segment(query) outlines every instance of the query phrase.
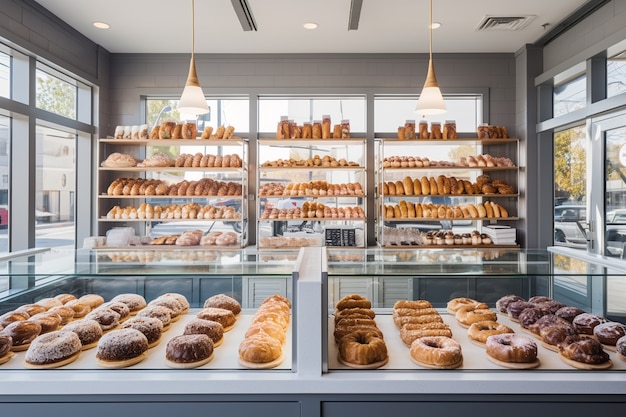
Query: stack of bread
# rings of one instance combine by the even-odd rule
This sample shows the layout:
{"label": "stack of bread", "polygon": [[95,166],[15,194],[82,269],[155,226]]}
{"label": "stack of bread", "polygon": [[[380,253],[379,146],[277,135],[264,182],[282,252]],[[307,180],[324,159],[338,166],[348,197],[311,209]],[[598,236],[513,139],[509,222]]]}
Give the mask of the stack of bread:
{"label": "stack of bread", "polygon": [[364,192],[360,183],[351,183],[333,184],[320,180],[303,183],[289,183],[285,185],[275,182],[263,184],[259,192],[259,196],[348,196],[352,195],[359,196],[363,196]]}
{"label": "stack of bread", "polygon": [[509,157],[494,157],[488,154],[461,156],[457,162],[441,160],[439,161],[431,160],[427,157],[413,156],[391,156],[383,158],[383,168],[387,169],[394,168],[411,168],[434,167],[497,167],[508,168],[516,166]]}
{"label": "stack of bread", "polygon": [[359,163],[341,158],[339,159],[326,155],[322,157],[315,155],[311,158],[303,159],[298,159],[292,158],[287,160],[279,159],[262,163],[261,167],[265,168],[310,167],[360,167]]}
{"label": "stack of bread", "polygon": [[504,219],[509,217],[508,211],[501,205],[492,201],[485,201],[482,203],[471,203],[452,206],[448,206],[443,204],[423,203],[418,202],[414,203],[401,200],[398,204],[392,205],[385,205],[382,209],[384,219],[402,219],[419,218],[430,219],[471,219],[494,218],[500,218]]}
{"label": "stack of bread", "polygon": [[407,175],[403,180],[383,182],[380,184],[379,193],[385,196],[400,196],[404,195],[408,196],[433,195],[452,195],[495,194],[510,195],[515,193],[513,186],[504,180],[498,179],[494,180],[488,175],[484,174],[477,177],[475,182],[450,176],[439,175],[437,178],[424,176],[414,179]]}
{"label": "stack of bread", "polygon": [[280,219],[343,219],[365,219],[365,214],[364,209],[358,206],[354,207],[332,207],[326,206],[322,203],[313,201],[305,201],[301,208],[296,207],[287,209],[282,209],[266,207],[261,215],[261,219],[273,220]]}
{"label": "stack of bread", "polygon": [[109,186],[107,190],[107,195],[123,196],[140,196],[144,195],[149,196],[159,195],[178,196],[240,196],[242,193],[242,185],[239,183],[214,180],[210,178],[206,178],[196,181],[192,181],[184,180],[176,184],[168,185],[164,180],[135,178],[116,178]]}

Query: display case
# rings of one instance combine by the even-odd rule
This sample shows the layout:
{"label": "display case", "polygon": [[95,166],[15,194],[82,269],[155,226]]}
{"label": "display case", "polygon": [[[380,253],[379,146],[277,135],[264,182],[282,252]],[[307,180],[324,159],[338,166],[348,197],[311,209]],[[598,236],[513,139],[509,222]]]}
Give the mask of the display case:
{"label": "display case", "polygon": [[365,247],[367,220],[366,169],[365,164],[366,140],[357,138],[335,139],[271,139],[259,138],[258,143],[258,184],[257,207],[258,247],[264,248],[302,247],[307,246],[340,246]]}
{"label": "display case", "polygon": [[[511,138],[478,139],[474,138],[401,140],[390,138],[377,139],[376,165],[377,213],[377,238],[379,245],[399,247],[420,245],[424,247],[450,246],[463,247],[481,247],[492,245],[503,247],[516,247],[515,222],[518,218],[518,168],[517,164],[518,140]],[[446,237],[442,232],[449,232]]]}
{"label": "display case", "polygon": [[[207,238],[203,245],[218,246],[243,247],[247,246],[247,213],[248,141],[242,138],[197,140],[191,139],[107,139],[99,139],[98,195],[97,199],[98,229],[101,236],[109,235],[112,229],[126,228],[133,237],[132,244],[158,243],[153,240],[160,237],[165,245],[174,244],[174,238],[185,231],[201,229],[204,234],[223,235],[220,240]],[[109,240],[117,242],[117,233]],[[124,233],[119,233],[124,241],[128,240]],[[126,246],[125,241],[118,246]]]}

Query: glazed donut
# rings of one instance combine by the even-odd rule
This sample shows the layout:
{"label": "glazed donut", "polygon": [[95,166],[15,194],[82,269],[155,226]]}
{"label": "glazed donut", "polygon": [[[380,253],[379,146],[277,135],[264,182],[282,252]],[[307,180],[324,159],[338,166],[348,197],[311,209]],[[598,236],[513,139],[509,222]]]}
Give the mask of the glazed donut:
{"label": "glazed donut", "polygon": [[540,330],[540,334],[542,341],[548,347],[552,347],[553,350],[564,341],[567,337],[572,336],[577,334],[571,323],[565,321],[560,323],[550,326],[545,327]]}
{"label": "glazed donut", "polygon": [[0,359],[2,359],[10,353],[13,343],[11,336],[0,334]]}
{"label": "glazed donut", "polygon": [[76,359],[81,351],[82,345],[79,336],[72,332],[54,331],[38,337],[31,343],[26,353],[24,361],[27,366],[45,367],[62,366]]}
{"label": "glazed donut", "polygon": [[120,314],[115,311],[108,308],[99,308],[92,311],[84,318],[94,320],[99,323],[104,333],[105,332],[117,328],[119,325]]}
{"label": "glazed donut", "polygon": [[148,306],[137,313],[136,317],[150,317],[159,319],[162,323],[163,327],[163,331],[167,330],[171,324],[172,320],[171,321],[172,310],[166,307],[162,306],[152,305],[154,306]]}
{"label": "glazed donut", "polygon": [[[553,326],[564,325],[571,324],[560,318],[555,315],[548,313],[541,316],[533,322],[526,325],[526,327],[522,326],[524,328],[537,335],[540,335],[543,328],[544,329]],[[526,316],[526,310],[522,313]],[[520,325],[522,324],[522,320],[520,320]],[[527,310],[532,310],[531,308]],[[522,315],[519,316],[522,317]]]}
{"label": "glazed donut", "polygon": [[548,310],[551,314],[553,314],[557,311],[563,307],[566,307],[566,305],[562,303],[555,300],[550,300],[544,302],[536,303],[536,307],[544,310]]}
{"label": "glazed donut", "polygon": [[215,321],[208,320],[202,319],[193,319],[187,323],[184,329],[183,334],[206,334],[212,340],[214,347],[218,346],[222,343],[224,334],[223,326],[219,323]]}
{"label": "glazed donut", "polygon": [[61,320],[60,325],[63,326],[74,320],[74,314],[75,314],[73,309],[64,305],[63,306],[59,306],[51,308],[48,313],[56,314],[60,316]]}
{"label": "glazed donut", "polygon": [[246,338],[240,343],[238,350],[240,360],[248,363],[259,364],[267,364],[279,360],[282,355],[282,346],[281,342],[274,338],[263,332],[259,332]]}
{"label": "glazed donut", "polygon": [[528,302],[535,304],[543,303],[545,302],[552,301],[552,299],[548,297],[544,296],[534,296],[530,298],[529,298]]}
{"label": "glazed donut", "polygon": [[491,310],[484,304],[478,304],[476,305],[465,305],[459,308],[456,313],[455,317],[458,323],[462,326],[468,327],[472,324],[481,321],[496,321],[497,317],[496,313]]}
{"label": "glazed donut", "polygon": [[190,308],[190,306],[189,302],[185,296],[179,293],[165,293],[158,297],[161,298],[173,298],[178,301],[178,303],[182,306],[182,310],[181,314],[187,314]]}
{"label": "glazed donut", "polygon": [[364,297],[358,294],[351,294],[346,296],[341,299],[336,303],[335,308],[340,311],[346,309],[356,308],[371,309],[372,306],[370,301]]}
{"label": "glazed donut", "polygon": [[55,313],[51,313],[47,312],[37,314],[28,319],[29,321],[33,321],[38,323],[41,327],[41,334],[48,333],[54,331],[58,329],[62,321],[61,315]]}
{"label": "glazed donut", "polygon": [[438,367],[447,368],[458,367],[462,362],[463,358],[460,344],[451,338],[443,336],[432,336],[415,339],[410,346],[410,356],[412,360],[420,365],[431,367]]}
{"label": "glazed donut", "polygon": [[214,321],[220,323],[223,327],[225,331],[229,331],[234,326],[236,322],[236,318],[232,311],[221,308],[212,307],[208,307],[198,312],[196,315],[197,318],[202,319]]}
{"label": "glazed donut", "polygon": [[394,316],[417,316],[426,315],[439,314],[437,310],[433,308],[412,309],[408,308],[396,308],[398,309],[393,309],[392,314]]}
{"label": "glazed donut", "polygon": [[70,301],[75,300],[78,298],[74,295],[69,293],[62,293],[64,294],[59,294],[54,297],[54,298],[58,300],[63,304],[65,304]]}
{"label": "glazed donut", "polygon": [[372,332],[376,334],[379,338],[384,339],[384,336],[381,330],[376,327],[376,325],[342,325],[344,326],[335,327],[333,335],[337,344],[345,336],[359,331],[366,332]]}
{"label": "glazed donut", "polygon": [[14,310],[14,312],[21,312],[26,313],[29,317],[41,313],[48,311],[48,309],[42,305],[38,304],[27,304],[21,306]]}
{"label": "glazed donut", "polygon": [[489,356],[501,362],[514,363],[529,363],[537,361],[537,345],[533,340],[527,337],[517,335],[510,333],[494,335],[487,338],[486,343],[486,351]]}
{"label": "glazed donut", "polygon": [[84,303],[82,304],[87,304],[92,310],[98,307],[104,303],[104,298],[101,296],[97,294],[86,294],[77,299]]}
{"label": "glazed donut", "polygon": [[534,304],[526,301],[515,301],[510,303],[507,307],[507,312],[509,316],[513,321],[517,321],[520,313],[527,308],[532,308],[536,306]]}
{"label": "glazed donut", "polygon": [[570,306],[566,306],[561,308],[554,313],[556,316],[561,318],[571,323],[576,316],[585,312],[581,309],[577,307]]}
{"label": "glazed donut", "polygon": [[413,309],[417,309],[432,308],[432,304],[426,300],[417,300],[413,301],[407,300],[399,300],[394,303],[393,309],[408,308]]}
{"label": "glazed donut", "polygon": [[410,324],[419,324],[443,322],[443,320],[440,314],[428,314],[430,315],[412,316],[397,316],[393,317],[394,324],[399,328],[401,328],[405,325]]}
{"label": "glazed donut", "polygon": [[607,319],[601,316],[589,313],[582,313],[574,318],[572,322],[573,326],[579,334],[589,335],[593,335],[594,328],[599,324],[607,322]]}
{"label": "glazed donut", "polygon": [[604,345],[615,346],[620,338],[626,335],[626,325],[618,322],[606,322],[598,325],[594,328],[593,333],[597,340]]}
{"label": "glazed donut", "polygon": [[137,363],[144,359],[149,348],[147,339],[144,334],[135,329],[129,328],[112,331],[102,336],[98,343],[97,348],[96,357],[100,366],[107,367],[122,367]]}
{"label": "glazed donut", "polygon": [[19,311],[11,311],[4,314],[0,317],[0,326],[5,327],[14,322],[19,321],[23,321],[27,320],[31,317],[27,312],[23,311]]}
{"label": "glazed donut", "polygon": [[617,342],[616,345],[616,349],[619,355],[620,355],[624,358],[626,358],[626,336],[622,336]]}
{"label": "glazed donut", "polygon": [[470,305],[468,306],[482,305],[481,309],[482,308],[487,308],[487,306],[473,299],[465,297],[460,297],[449,300],[447,304],[446,309],[450,314],[456,314],[456,313],[460,307]]}
{"label": "glazed donut", "polygon": [[593,338],[581,337],[577,335],[567,337],[559,346],[559,353],[564,357],[572,361],[581,363],[594,365],[603,364],[609,361],[609,355],[603,349],[601,344]]}
{"label": "glazed donut", "polygon": [[91,310],[91,307],[77,299],[78,300],[72,300],[63,305],[66,307],[72,308],[74,312],[74,319],[82,318],[86,316]]}
{"label": "glazed donut", "polygon": [[388,358],[387,348],[385,342],[376,333],[367,331],[357,331],[349,334],[340,339],[338,347],[340,359],[344,362],[351,364],[362,365],[370,365],[386,361]]}
{"label": "glazed donut", "polygon": [[486,321],[481,321],[472,323],[468,329],[468,335],[471,340],[484,344],[489,336],[497,335],[501,334],[514,333],[514,331],[509,327],[500,323],[493,321],[488,320]]}
{"label": "glazed donut", "polygon": [[418,338],[434,336],[439,336],[452,337],[452,332],[450,328],[447,324],[439,322],[435,322],[433,323],[426,323],[422,324],[408,323],[401,327],[400,332],[400,336],[402,341],[406,346],[410,347],[413,341]]}
{"label": "glazed donut", "polygon": [[185,306],[177,298],[170,296],[166,296],[162,295],[149,302],[148,305],[149,307],[156,306],[161,306],[167,308],[172,312],[170,313],[172,322],[176,321],[183,315],[185,311]]}
{"label": "glazed donut", "polygon": [[518,319],[519,323],[522,328],[530,330],[530,326],[532,325],[542,317],[550,314],[549,310],[545,310],[538,307],[529,308],[525,309],[519,314]]}
{"label": "glazed donut", "polygon": [[235,316],[239,315],[241,312],[241,306],[239,302],[235,299],[231,297],[224,294],[217,294],[206,299],[204,303],[203,308],[215,307],[224,309],[232,311]]}
{"label": "glazed donut", "polygon": [[79,338],[83,350],[89,349],[95,347],[99,339],[102,337],[103,333],[102,329],[99,323],[94,320],[85,319],[72,322],[62,328],[61,331],[66,332],[74,332]]}
{"label": "glazed donut", "polygon": [[368,318],[344,318],[335,323],[335,328],[345,326],[365,326],[376,327],[376,323],[375,320]]}
{"label": "glazed donut", "polygon": [[37,301],[36,304],[38,304],[42,306],[47,310],[53,307],[63,305],[63,303],[57,299],[55,298],[44,298]]}
{"label": "glazed donut", "polygon": [[28,346],[41,332],[41,325],[36,322],[28,320],[19,320],[21,321],[16,321],[9,324],[0,332],[0,334],[10,336],[12,339],[12,351],[19,351],[26,350]]}
{"label": "glazed donut", "polygon": [[159,319],[150,317],[135,317],[129,320],[128,320],[122,324],[122,329],[130,328],[138,330],[146,336],[150,348],[157,345],[161,338],[163,330],[163,323]]}
{"label": "glazed donut", "polygon": [[278,340],[283,345],[286,339],[286,335],[284,329],[278,324],[272,321],[268,320],[261,322],[257,322],[250,325],[247,330],[244,337],[247,338],[257,333],[262,332]]}
{"label": "glazed donut", "polygon": [[123,293],[125,294],[120,294],[112,298],[110,302],[120,302],[125,304],[128,306],[131,315],[136,315],[138,311],[148,306],[144,297],[138,294],[130,293]]}
{"label": "glazed donut", "polygon": [[502,297],[496,301],[496,310],[501,313],[505,313],[506,315],[508,306],[511,302],[519,301],[523,301],[525,300],[521,297],[514,294],[510,294]]}
{"label": "glazed donut", "polygon": [[115,301],[111,301],[101,305],[98,309],[107,308],[116,312],[120,315],[119,320],[121,322],[125,321],[129,317],[131,313],[130,309],[127,304],[120,302]]}
{"label": "glazed donut", "polygon": [[373,319],[375,318],[375,313],[372,309],[358,308],[348,308],[335,312],[335,322],[337,322],[343,318],[347,318],[351,317],[362,316]]}
{"label": "glazed donut", "polygon": [[166,349],[166,360],[169,366],[176,367],[185,367],[183,368],[197,367],[205,364],[211,360],[213,356],[214,348],[211,338],[205,334],[188,334],[176,336],[168,342]]}

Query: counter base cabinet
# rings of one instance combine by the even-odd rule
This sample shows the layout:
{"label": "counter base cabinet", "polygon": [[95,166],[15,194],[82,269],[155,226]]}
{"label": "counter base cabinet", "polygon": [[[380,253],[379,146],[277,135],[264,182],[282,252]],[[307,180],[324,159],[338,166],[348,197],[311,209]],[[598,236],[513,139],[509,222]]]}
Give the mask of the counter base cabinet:
{"label": "counter base cabinet", "polygon": [[550,416],[587,417],[593,415],[622,415],[626,399],[626,395],[495,395],[488,394],[468,395],[453,394],[437,395],[410,394],[406,395],[361,395],[339,394],[317,395],[190,395],[178,396],[158,395],[126,396],[120,395],[82,396],[69,395],[54,397],[38,396],[0,397],[4,415],[44,415],[50,417],[64,417],[68,415],[88,415],[92,417],[147,415],[154,417],[221,415],[232,417],[343,417],[347,416],[378,417],[386,415],[479,416],[490,416],[505,415],[509,417]]}

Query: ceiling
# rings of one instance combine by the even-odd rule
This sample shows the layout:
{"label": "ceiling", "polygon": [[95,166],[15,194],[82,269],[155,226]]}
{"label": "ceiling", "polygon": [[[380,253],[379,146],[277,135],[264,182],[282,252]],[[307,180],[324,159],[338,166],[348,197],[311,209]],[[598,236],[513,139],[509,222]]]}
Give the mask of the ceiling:
{"label": "ceiling", "polygon": [[[247,0],[257,26],[257,31],[244,31],[233,6],[238,0],[195,0],[195,53],[407,53],[428,52],[428,0],[363,0],[357,30],[347,30],[352,0]],[[441,28],[433,31],[433,51],[442,53],[515,52],[525,44],[534,43],[580,7],[594,1],[588,0],[433,0],[433,21],[442,23]],[[93,41],[113,53],[185,53],[191,51],[192,31],[191,0],[35,0],[43,6]],[[529,23],[520,30],[502,30],[504,25],[496,25],[495,29],[480,31],[475,30],[485,16],[510,17],[531,16]],[[104,21],[110,25],[110,29],[104,30],[93,28],[93,21]],[[303,29],[304,22],[315,22],[320,26],[314,30]]]}

